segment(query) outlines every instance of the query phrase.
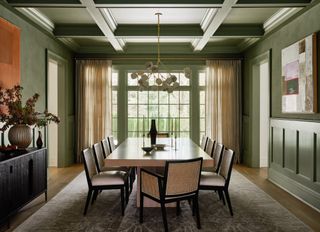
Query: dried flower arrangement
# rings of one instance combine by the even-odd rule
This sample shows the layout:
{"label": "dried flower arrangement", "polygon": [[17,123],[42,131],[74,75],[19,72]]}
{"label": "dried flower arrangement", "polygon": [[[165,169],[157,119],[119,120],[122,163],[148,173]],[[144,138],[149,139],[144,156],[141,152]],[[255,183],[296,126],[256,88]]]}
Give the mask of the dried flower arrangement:
{"label": "dried flower arrangement", "polygon": [[8,89],[0,88],[0,122],[5,123],[0,129],[1,131],[5,131],[9,126],[14,125],[20,124],[31,125],[35,125],[39,127],[45,126],[51,122],[59,123],[60,119],[54,114],[50,113],[46,110],[43,112],[37,112],[35,109],[35,104],[39,98],[39,94],[36,93],[26,101],[25,105],[22,104],[22,95],[21,91],[24,89],[19,85],[17,85],[12,88]]}

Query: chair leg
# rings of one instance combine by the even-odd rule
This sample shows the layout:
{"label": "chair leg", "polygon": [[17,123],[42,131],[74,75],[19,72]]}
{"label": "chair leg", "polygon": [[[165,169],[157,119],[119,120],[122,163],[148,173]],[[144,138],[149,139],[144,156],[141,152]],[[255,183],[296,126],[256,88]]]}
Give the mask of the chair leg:
{"label": "chair leg", "polygon": [[218,192],[220,200],[222,199],[223,203],[223,205],[225,205],[225,201],[224,196],[222,190],[218,190]]}
{"label": "chair leg", "polygon": [[176,215],[179,216],[180,214],[180,201],[177,201],[176,204]]}
{"label": "chair leg", "polygon": [[126,204],[128,204],[129,198],[129,184],[127,180],[125,184],[126,198]]}
{"label": "chair leg", "polygon": [[143,212],[144,202],[144,198],[142,192],[140,192],[140,221],[139,219],[140,223],[143,223]]}
{"label": "chair leg", "polygon": [[161,204],[161,208],[162,212],[163,221],[165,232],[168,232],[168,230],[167,217],[166,212],[165,203],[162,202]]}
{"label": "chair leg", "polygon": [[92,192],[92,191],[93,190],[89,189],[86,202],[84,211],[84,215],[86,215],[89,203],[91,198]]}
{"label": "chair leg", "polygon": [[124,202],[124,187],[121,187],[121,206],[122,216],[124,216],[124,207],[125,209]]}
{"label": "chair leg", "polygon": [[233,213],[230,199],[228,191],[228,189],[225,189],[224,191],[226,198],[228,206],[231,216],[233,216]]}
{"label": "chair leg", "polygon": [[193,201],[195,206],[196,215],[197,223],[197,228],[200,229],[201,229],[200,216],[199,211],[198,196],[196,196]]}
{"label": "chair leg", "polygon": [[93,195],[91,203],[92,204],[96,201],[99,191],[98,190],[94,190],[93,193]]}

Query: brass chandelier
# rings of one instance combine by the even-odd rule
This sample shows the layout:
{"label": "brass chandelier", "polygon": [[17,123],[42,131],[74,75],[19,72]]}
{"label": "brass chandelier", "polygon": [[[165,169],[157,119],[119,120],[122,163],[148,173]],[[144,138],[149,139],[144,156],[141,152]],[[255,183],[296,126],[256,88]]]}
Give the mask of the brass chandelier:
{"label": "brass chandelier", "polygon": [[[166,67],[161,61],[160,56],[160,17],[163,13],[156,13],[158,21],[157,26],[157,61],[155,65],[151,60],[145,64],[145,71],[137,71],[132,73],[131,76],[132,79],[138,79],[138,83],[140,91],[146,90],[150,90],[155,91],[159,90],[166,91],[169,93],[171,93],[179,87],[178,77],[174,75],[167,71],[167,73],[161,73],[160,71],[161,67]],[[186,78],[190,79],[192,72],[190,68],[186,67],[184,70],[184,74]]]}

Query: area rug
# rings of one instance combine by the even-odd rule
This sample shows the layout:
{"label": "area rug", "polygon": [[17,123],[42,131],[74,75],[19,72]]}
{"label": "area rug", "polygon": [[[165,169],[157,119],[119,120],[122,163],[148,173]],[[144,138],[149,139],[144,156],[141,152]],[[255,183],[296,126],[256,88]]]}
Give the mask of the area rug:
{"label": "area rug", "polygon": [[[125,211],[125,216],[121,217],[120,196],[120,192],[116,190],[103,191],[98,197],[97,201],[92,205],[90,205],[86,216],[82,216],[88,188],[84,173],[81,173],[58,194],[34,214],[18,227],[14,231],[118,231],[125,232],[142,231],[154,232],[163,231],[161,212],[160,208],[146,208],[144,211],[144,224],[139,224],[139,211],[136,205],[136,188],[134,188]],[[176,216],[174,207],[167,210],[168,218],[169,231],[179,232],[200,231],[273,231],[286,231],[290,232],[299,231],[311,231],[308,227],[277,202],[239,173],[234,170],[231,179],[229,190],[233,208],[234,216],[230,216],[228,209],[218,198],[214,192],[208,191],[201,191],[199,198],[200,213],[202,229],[198,230],[188,202],[181,202],[181,214]]]}

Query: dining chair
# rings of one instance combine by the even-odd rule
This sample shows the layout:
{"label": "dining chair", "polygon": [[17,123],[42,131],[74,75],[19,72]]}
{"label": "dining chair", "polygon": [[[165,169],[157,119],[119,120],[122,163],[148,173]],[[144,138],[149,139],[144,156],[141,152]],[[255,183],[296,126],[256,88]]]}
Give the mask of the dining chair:
{"label": "dining chair", "polygon": [[[105,154],[104,151],[104,149],[102,145],[102,141],[101,143],[97,143],[93,144],[93,146],[94,156],[98,172],[113,171],[122,171],[127,173],[127,175],[129,183],[129,187],[128,191],[132,191],[131,174],[131,170],[129,167],[115,166],[110,166],[106,165],[106,158],[104,158],[111,154]],[[127,197],[126,201],[128,202],[128,194],[129,196],[128,192],[126,195]],[[130,178],[130,182],[129,180]]]}
{"label": "dining chair", "polygon": [[99,191],[103,190],[112,189],[120,189],[121,193],[121,207],[122,215],[124,215],[125,203],[124,197],[125,193],[125,189],[128,189],[127,174],[122,171],[113,171],[101,172],[99,173],[96,167],[93,155],[91,149],[87,148],[82,151],[83,161],[84,159],[84,165],[88,187],[89,188],[84,211],[84,215],[86,215],[88,207],[90,200],[96,198]]}
{"label": "dining chair", "polygon": [[212,157],[213,149],[215,145],[215,140],[213,140],[210,138],[208,138],[205,151],[210,157]]}
{"label": "dining chair", "polygon": [[203,166],[202,171],[213,172],[218,173],[220,167],[222,154],[224,149],[224,145],[221,143],[215,142],[212,154],[212,159],[213,157],[214,162],[213,166],[208,167],[204,167]]}
{"label": "dining chair", "polygon": [[160,203],[161,207],[164,227],[166,232],[168,231],[167,217],[165,205],[166,203],[177,202],[176,212],[178,216],[180,212],[180,201],[185,200],[192,200],[194,209],[196,213],[197,227],[199,229],[201,228],[198,201],[198,196],[200,176],[203,158],[199,158],[179,161],[166,161],[164,176],[141,168],[140,183],[140,223],[143,223],[143,213],[144,197],[149,198],[156,202]]}
{"label": "dining chair", "polygon": [[201,144],[200,145],[201,149],[205,151],[206,149],[207,142],[208,138],[208,136],[204,135],[203,135],[201,140]]}
{"label": "dining chair", "polygon": [[[118,167],[121,168],[125,171],[128,172],[129,176],[129,192],[131,193],[133,188],[133,184],[136,178],[136,168],[134,167]],[[109,138],[110,137],[112,137],[110,140],[111,141],[113,141],[113,138],[114,137],[110,136],[109,135],[108,139],[104,139],[101,141],[103,153],[105,158],[110,155],[111,151],[111,147],[109,142]],[[114,143],[112,142],[113,144],[113,148],[115,149]]]}
{"label": "dining chair", "polygon": [[222,157],[221,166],[218,173],[212,172],[201,172],[200,186],[200,190],[214,190],[218,192],[220,198],[222,198],[224,204],[225,204],[224,195],[225,195],[228,206],[231,216],[233,216],[233,212],[229,195],[228,189],[231,176],[232,169],[234,157],[235,152],[233,150],[225,148],[223,152]]}
{"label": "dining chair", "polygon": [[113,136],[109,136],[107,137],[108,139],[110,149],[110,153],[112,153],[116,148],[114,141],[114,137]]}

